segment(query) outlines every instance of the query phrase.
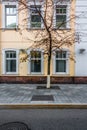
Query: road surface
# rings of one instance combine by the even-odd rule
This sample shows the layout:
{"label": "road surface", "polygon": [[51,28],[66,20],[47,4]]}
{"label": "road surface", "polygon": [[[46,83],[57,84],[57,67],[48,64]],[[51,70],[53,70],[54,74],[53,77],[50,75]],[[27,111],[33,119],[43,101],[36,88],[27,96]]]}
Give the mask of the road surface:
{"label": "road surface", "polygon": [[15,109],[12,109],[8,110],[0,110],[0,125],[4,123],[11,122],[16,122],[14,121],[22,122],[26,123],[31,130],[87,130],[87,109],[23,109],[25,110],[21,109],[19,109],[13,110]]}

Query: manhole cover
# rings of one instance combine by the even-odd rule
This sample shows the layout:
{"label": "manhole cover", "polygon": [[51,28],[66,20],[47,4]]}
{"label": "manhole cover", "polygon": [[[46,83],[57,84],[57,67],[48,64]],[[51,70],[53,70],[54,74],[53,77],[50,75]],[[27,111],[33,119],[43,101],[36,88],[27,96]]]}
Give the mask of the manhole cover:
{"label": "manhole cover", "polygon": [[53,95],[33,95],[31,101],[54,101]]}
{"label": "manhole cover", "polygon": [[32,130],[30,129],[29,129],[27,125],[25,123],[17,122],[8,122],[10,123],[6,123],[2,125],[0,125],[0,130]]}
{"label": "manhole cover", "polygon": [[48,88],[45,86],[37,86],[37,89],[60,89],[60,87],[58,86],[50,86],[50,88]]}

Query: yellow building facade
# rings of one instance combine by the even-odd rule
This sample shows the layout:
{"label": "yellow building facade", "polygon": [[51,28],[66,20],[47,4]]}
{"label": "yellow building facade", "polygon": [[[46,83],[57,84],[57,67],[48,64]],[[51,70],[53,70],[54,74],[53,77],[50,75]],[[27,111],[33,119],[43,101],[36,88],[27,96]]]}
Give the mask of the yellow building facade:
{"label": "yellow building facade", "polygon": [[[2,1],[0,5],[0,55],[0,70],[1,82],[13,82],[34,83],[46,83],[45,79],[47,75],[47,58],[45,54],[44,56],[44,47],[38,46],[33,49],[38,52],[38,53],[37,57],[31,54],[34,43],[33,44],[33,39],[35,39],[37,34],[41,34],[45,32],[44,25],[41,20],[35,9],[34,5],[31,1],[30,5],[31,9],[31,13],[32,11],[31,16],[29,12],[29,20],[23,21],[25,20],[23,19],[28,17],[28,13],[25,12],[28,12],[22,9],[20,12],[19,7],[21,6],[22,8],[22,5],[20,5],[16,2],[4,1]],[[57,2],[56,4],[53,12],[49,8],[48,13],[48,15],[50,10],[52,12],[49,14],[53,13],[53,26],[52,26],[54,30],[52,30],[54,34],[57,32],[54,38],[59,36],[57,35],[61,35],[61,39],[68,39],[63,41],[68,42],[66,43],[62,43],[61,47],[55,50],[55,55],[54,53],[52,54],[51,63],[51,74],[50,74],[54,83],[60,80],[61,83],[61,78],[66,78],[66,81],[71,81],[67,79],[70,78],[75,75],[74,74],[75,69],[74,52],[75,47],[74,49],[75,43],[74,45],[75,39],[74,41],[75,31],[75,0],[68,0],[61,2]],[[20,59],[21,58],[25,57],[25,54],[21,53],[21,50],[25,50],[23,49],[27,49],[27,53],[29,56],[28,60],[25,61],[27,62],[21,62]],[[36,4],[38,8],[43,8],[40,6],[42,6],[40,2],[36,3]],[[64,23],[62,27],[61,20],[64,20]],[[58,27],[60,23],[61,24],[60,28],[56,28],[57,25]],[[43,9],[46,6],[44,5]],[[69,45],[69,41],[70,39],[70,43]]]}

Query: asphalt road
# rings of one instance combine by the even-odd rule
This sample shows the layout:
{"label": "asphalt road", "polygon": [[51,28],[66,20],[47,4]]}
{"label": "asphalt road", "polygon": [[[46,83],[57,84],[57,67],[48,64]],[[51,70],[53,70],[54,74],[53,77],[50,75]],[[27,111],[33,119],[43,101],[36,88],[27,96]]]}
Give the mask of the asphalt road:
{"label": "asphalt road", "polygon": [[12,109],[10,110],[0,110],[0,125],[4,123],[11,122],[15,122],[15,121],[19,122],[23,122],[26,123],[31,130],[87,130],[87,109],[26,109],[22,110],[24,109],[18,110],[19,109],[14,110]]}

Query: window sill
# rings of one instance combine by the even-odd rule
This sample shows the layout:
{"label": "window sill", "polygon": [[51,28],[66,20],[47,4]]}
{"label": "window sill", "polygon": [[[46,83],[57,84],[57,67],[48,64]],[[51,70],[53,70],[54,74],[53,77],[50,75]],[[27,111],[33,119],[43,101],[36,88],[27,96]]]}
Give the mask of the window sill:
{"label": "window sill", "polygon": [[9,75],[9,76],[13,75],[17,76],[15,75],[18,75],[18,73],[5,73],[1,75],[7,76]]}
{"label": "window sill", "polygon": [[27,30],[44,30],[46,28],[27,28]]}
{"label": "window sill", "polygon": [[44,77],[44,74],[42,73],[30,73],[26,75],[31,76],[42,76],[43,75]]}
{"label": "window sill", "polygon": [[53,28],[53,30],[71,30],[71,28]]}
{"label": "window sill", "polygon": [[54,73],[56,74],[52,74],[52,76],[70,76],[70,74],[66,73]]}
{"label": "window sill", "polygon": [[17,31],[21,29],[17,28],[1,28],[1,30],[6,31]]}
{"label": "window sill", "polygon": [[[32,30],[45,30],[45,28],[26,28],[26,29],[31,31]],[[71,30],[71,28],[63,28],[57,29],[59,28],[53,28],[53,30]]]}

